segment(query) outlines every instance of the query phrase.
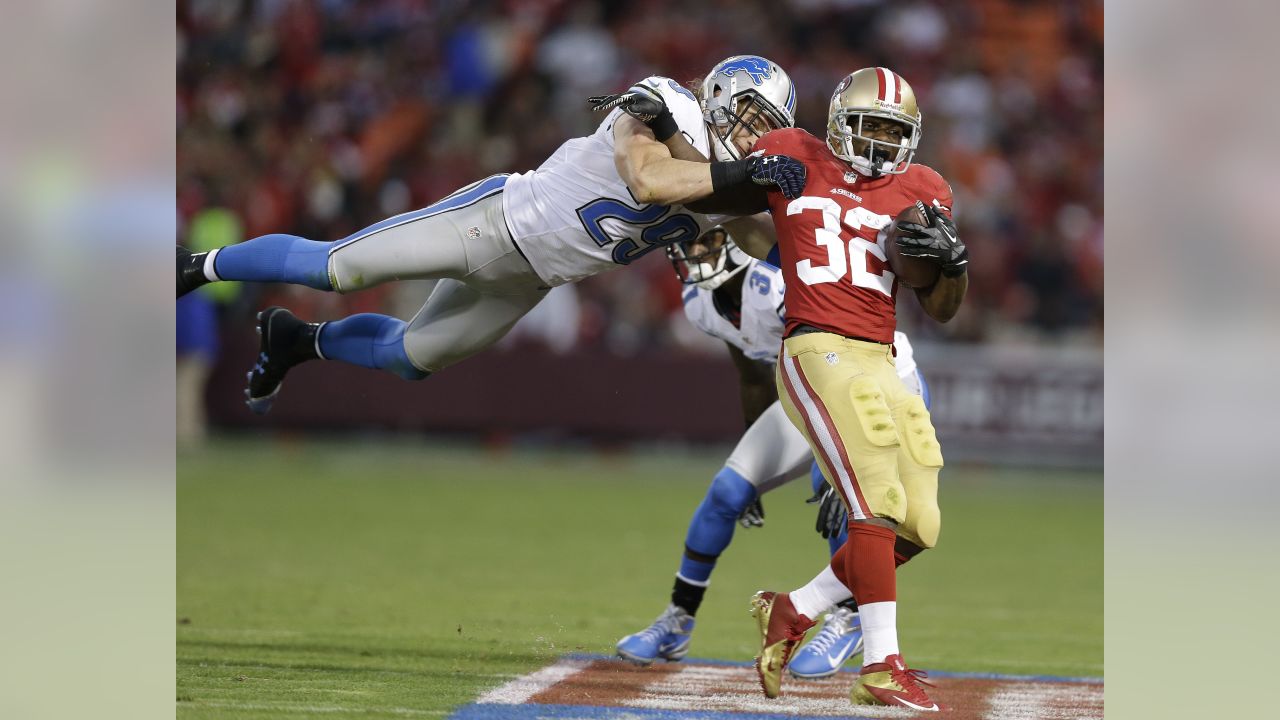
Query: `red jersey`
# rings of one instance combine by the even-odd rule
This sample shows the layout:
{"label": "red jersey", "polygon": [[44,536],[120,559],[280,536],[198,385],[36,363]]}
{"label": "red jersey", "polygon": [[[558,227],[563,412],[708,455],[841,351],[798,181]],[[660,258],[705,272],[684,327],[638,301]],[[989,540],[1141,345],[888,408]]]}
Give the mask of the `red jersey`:
{"label": "red jersey", "polygon": [[899,283],[887,264],[883,241],[878,239],[879,230],[891,222],[894,217],[918,199],[931,206],[935,201],[951,212],[952,189],[935,170],[914,162],[905,173],[872,179],[860,174],[830,151],[825,142],[800,129],[784,129],[768,133],[758,141],[752,150],[791,156],[807,165],[807,183],[803,196],[790,201],[774,188],[767,194],[778,238],[781,266],[786,285],[786,334],[803,324],[843,335],[891,344],[896,325],[895,302]]}

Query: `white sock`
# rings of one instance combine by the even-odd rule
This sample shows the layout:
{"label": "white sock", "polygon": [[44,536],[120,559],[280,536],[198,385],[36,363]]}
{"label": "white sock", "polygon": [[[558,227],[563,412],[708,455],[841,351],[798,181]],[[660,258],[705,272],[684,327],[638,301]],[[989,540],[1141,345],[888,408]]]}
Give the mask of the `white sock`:
{"label": "white sock", "polygon": [[896,601],[889,601],[860,605],[859,609],[864,640],[864,666],[883,662],[891,655],[900,654],[896,629]]}
{"label": "white sock", "polygon": [[216,273],[214,261],[217,254],[221,248],[216,248],[213,250],[209,251],[204,260],[203,271],[206,278],[211,282],[217,282],[221,280]]}
{"label": "white sock", "polygon": [[849,599],[853,595],[837,578],[829,565],[806,585],[788,594],[797,611],[809,618],[816,620],[820,614],[837,603]]}
{"label": "white sock", "polygon": [[320,337],[324,327],[329,323],[326,321],[318,324],[314,341],[314,349],[318,358],[324,360],[329,360],[323,353],[321,349]]}

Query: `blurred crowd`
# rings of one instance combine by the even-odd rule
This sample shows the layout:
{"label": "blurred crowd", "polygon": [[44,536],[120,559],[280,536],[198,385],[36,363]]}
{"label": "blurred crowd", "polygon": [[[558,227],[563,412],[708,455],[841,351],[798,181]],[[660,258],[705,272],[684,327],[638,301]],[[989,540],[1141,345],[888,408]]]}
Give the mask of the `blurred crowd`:
{"label": "blurred crowd", "polygon": [[[583,100],[590,95],[619,90],[652,73],[692,82],[729,54],[760,53],[783,65],[798,86],[797,125],[822,136],[830,94],[842,76],[862,66],[889,65],[914,86],[925,118],[919,160],[939,170],[954,185],[958,223],[972,254],[970,294],[959,316],[945,327],[921,321],[913,303],[899,303],[903,325],[920,335],[969,341],[1101,345],[1103,314],[1102,3],[1013,0],[752,0],[600,2],[565,0],[181,0],[178,4],[177,122],[179,240],[201,249],[277,231],[331,241],[390,215],[421,207],[489,173],[533,170],[566,138],[592,133],[596,123]],[[509,343],[540,342],[558,351],[595,343],[623,355],[668,348],[715,349],[682,319],[677,281],[660,251],[627,268],[558,290],[523,323]],[[431,283],[409,281],[346,296],[280,286],[224,291],[218,301],[247,324],[247,310],[280,299],[307,318],[323,319],[367,310],[409,317],[423,301]]]}

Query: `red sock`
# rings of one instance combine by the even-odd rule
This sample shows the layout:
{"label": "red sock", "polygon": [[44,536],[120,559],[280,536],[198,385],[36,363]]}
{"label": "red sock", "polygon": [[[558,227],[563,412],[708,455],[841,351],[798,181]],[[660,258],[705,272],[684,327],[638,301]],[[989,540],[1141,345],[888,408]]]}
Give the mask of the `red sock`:
{"label": "red sock", "polygon": [[849,528],[848,540],[835,557],[839,557],[843,553],[843,574],[835,569],[833,557],[833,570],[841,581],[849,588],[860,605],[896,601],[896,582],[894,548],[896,533],[891,529],[862,522],[852,522]]}
{"label": "red sock", "polygon": [[847,554],[848,542],[846,541],[831,558],[830,563],[830,567],[838,580],[847,588],[851,588],[848,577],[845,571]]}

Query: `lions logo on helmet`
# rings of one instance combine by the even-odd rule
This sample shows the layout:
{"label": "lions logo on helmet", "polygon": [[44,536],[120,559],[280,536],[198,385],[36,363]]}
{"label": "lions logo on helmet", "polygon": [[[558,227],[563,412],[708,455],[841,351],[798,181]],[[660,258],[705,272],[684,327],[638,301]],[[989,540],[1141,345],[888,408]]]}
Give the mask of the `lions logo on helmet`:
{"label": "lions logo on helmet", "polygon": [[720,62],[703,81],[701,90],[704,118],[715,140],[712,145],[716,160],[724,162],[741,159],[742,154],[733,142],[733,138],[744,130],[757,138],[770,130],[793,127],[796,97],[794,85],[787,74],[776,64],[761,56],[732,56]]}
{"label": "lions logo on helmet", "polygon": [[[829,148],[838,157],[850,163],[857,172],[870,177],[904,173],[911,164],[921,136],[922,118],[914,92],[908,83],[887,67],[861,69],[845,77],[836,88],[829,107],[827,140]],[[895,144],[863,135],[863,122],[866,117],[882,118],[900,124],[903,130],[901,142]]]}
{"label": "lions logo on helmet", "polygon": [[683,285],[696,285],[705,290],[713,290],[722,285],[731,278],[746,269],[750,261],[750,257],[738,247],[722,226],[715,226],[694,241],[683,241],[668,245],[666,251],[676,273]]}

